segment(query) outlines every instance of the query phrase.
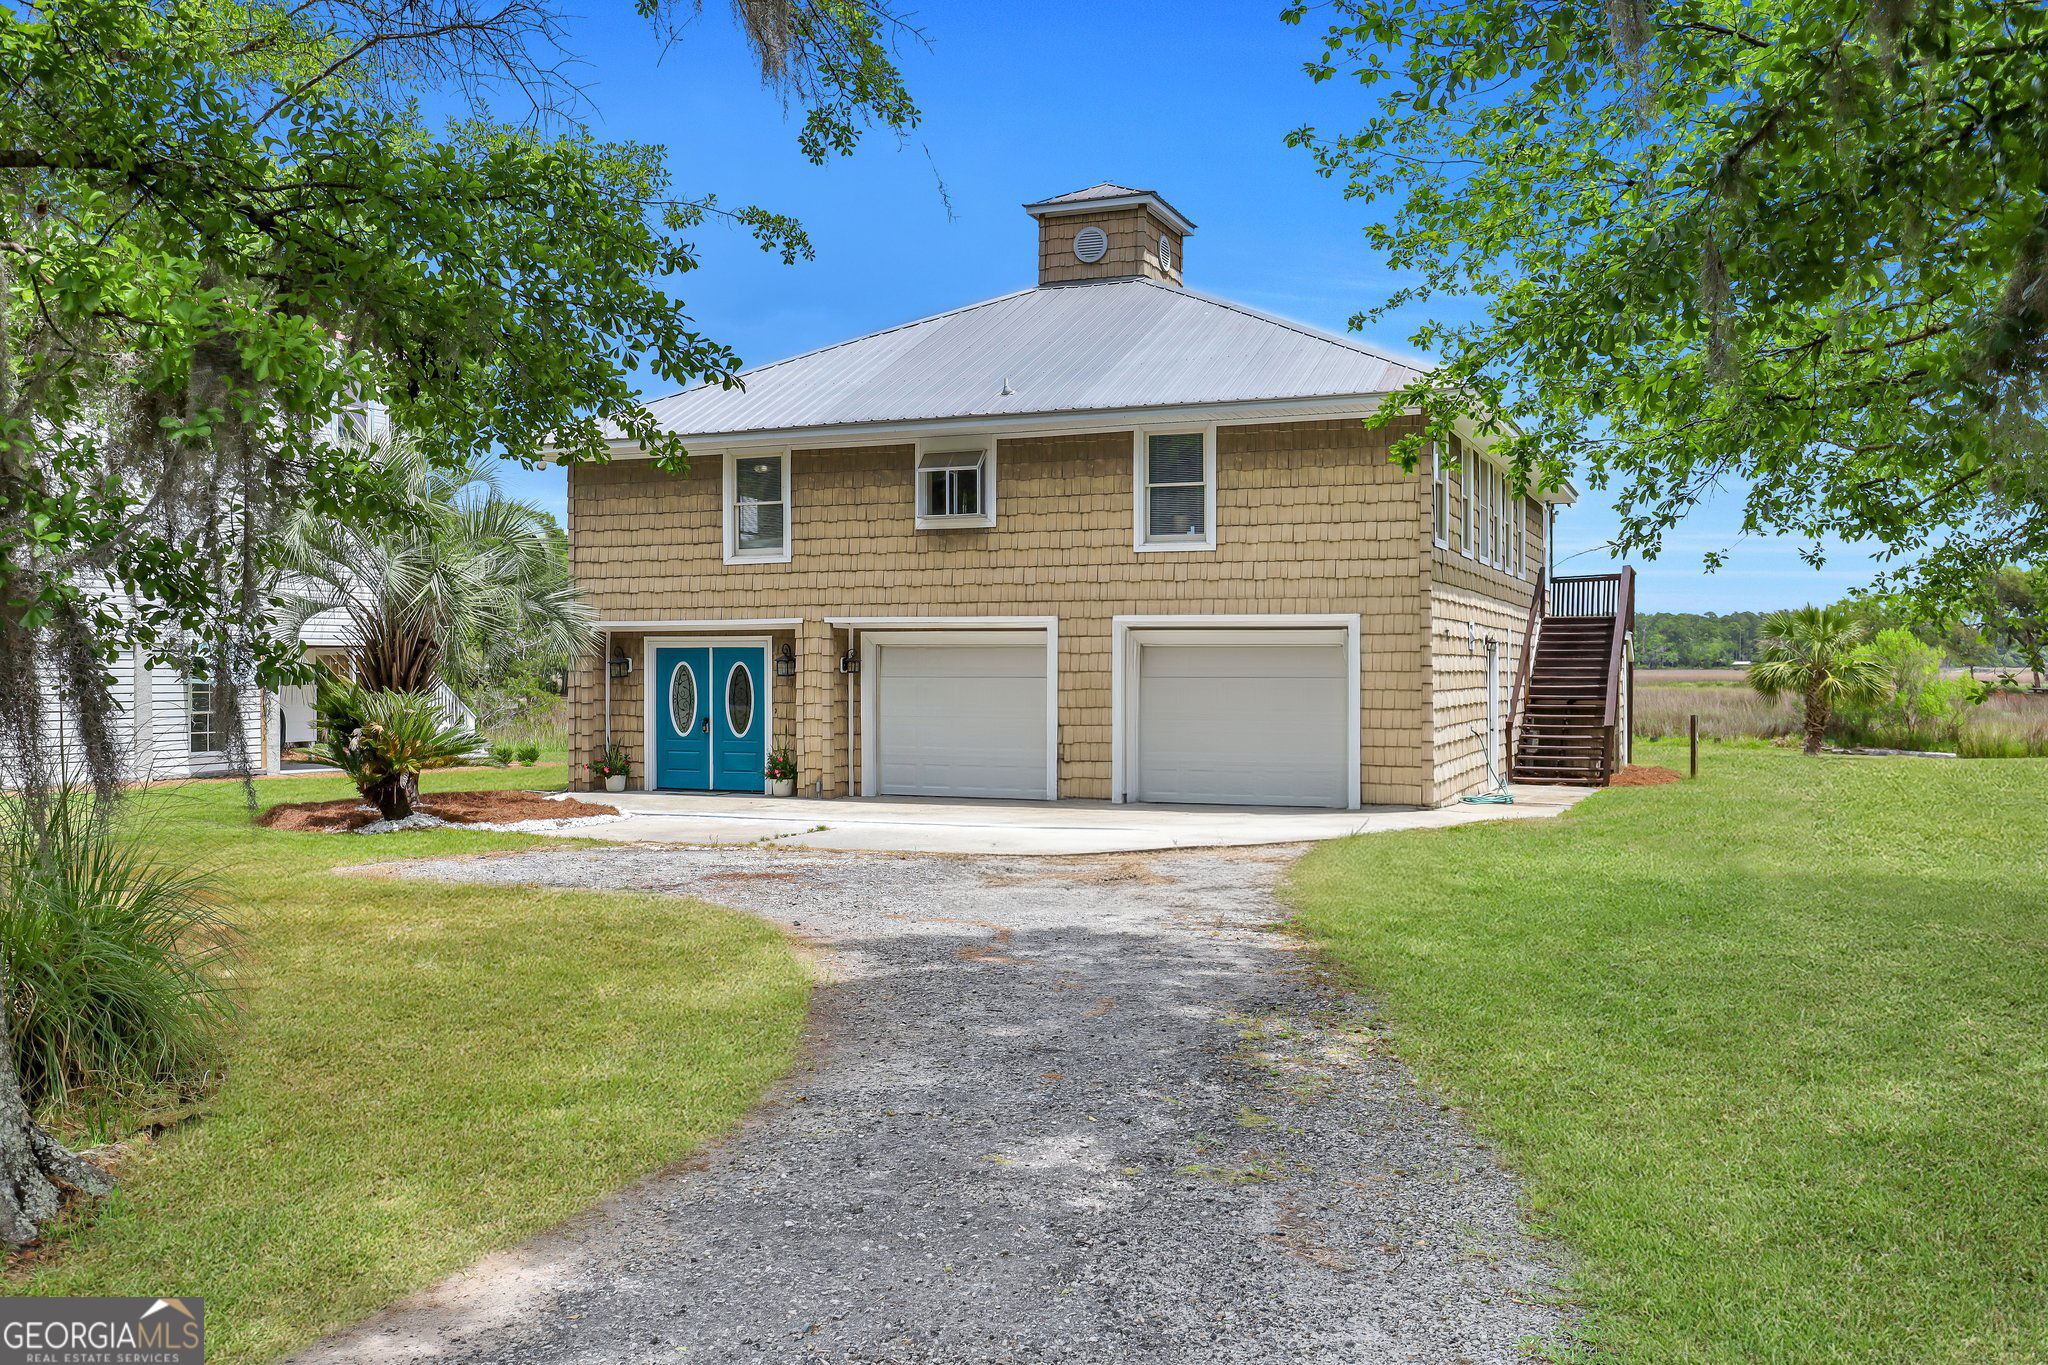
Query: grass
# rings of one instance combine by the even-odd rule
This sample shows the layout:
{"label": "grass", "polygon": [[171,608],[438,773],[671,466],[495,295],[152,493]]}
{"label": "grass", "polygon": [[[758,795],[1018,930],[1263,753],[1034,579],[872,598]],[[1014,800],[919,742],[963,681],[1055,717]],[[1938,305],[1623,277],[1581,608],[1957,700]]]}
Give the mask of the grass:
{"label": "grass", "polygon": [[[157,846],[214,865],[249,928],[244,1031],[232,1045],[226,1082],[198,1120],[170,1129],[95,1216],[61,1235],[47,1260],[7,1286],[23,1294],[198,1294],[207,1297],[210,1361],[266,1361],[553,1223],[646,1172],[675,1161],[734,1122],[794,1057],[808,982],[784,939],[757,921],[685,899],[455,886],[333,875],[338,864],[540,845],[534,837],[432,830],[366,840],[250,827],[237,783],[195,783],[150,790],[134,802]],[[560,767],[428,775],[427,790],[563,784]],[[263,804],[347,795],[338,778],[261,781]]]}
{"label": "grass", "polygon": [[[1464,1109],[1524,1176],[1537,1225],[1570,1247],[1593,1349],[1630,1362],[1904,1362],[1961,1365],[2043,1360],[2048,1337],[2048,995],[2048,761],[1967,764],[1716,748],[1706,753],[1700,782],[1599,793],[1563,819],[1358,838],[1324,846],[1298,865],[1290,889],[1303,929],[1388,1010],[1397,1048]],[[1644,745],[1638,760],[1682,767],[1679,746]]]}
{"label": "grass", "polygon": [[[1646,681],[1639,673],[1631,726],[1640,739],[1683,738],[1690,715],[1699,715],[1703,737],[1731,741],[1768,741],[1802,734],[1800,703],[1790,695],[1767,700],[1742,683]],[[1922,732],[1894,732],[1855,728],[1845,708],[1829,731],[1831,743],[1924,750],[1954,751],[1967,758],[2036,758],[2048,756],[2048,695],[2000,692],[1966,711],[1959,731],[1929,726]]]}

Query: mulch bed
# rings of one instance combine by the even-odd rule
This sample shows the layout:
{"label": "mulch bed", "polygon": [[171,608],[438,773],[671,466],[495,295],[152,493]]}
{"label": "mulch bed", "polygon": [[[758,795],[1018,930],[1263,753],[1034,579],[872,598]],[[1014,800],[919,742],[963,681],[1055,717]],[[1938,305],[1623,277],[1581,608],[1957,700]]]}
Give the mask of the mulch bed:
{"label": "mulch bed", "polygon": [[1626,765],[1616,771],[1609,779],[1608,786],[1631,787],[1663,785],[1684,780],[1677,771],[1660,766],[1640,765]]}
{"label": "mulch bed", "polygon": [[[414,808],[454,823],[507,823],[536,820],[557,820],[618,815],[618,809],[612,806],[574,799],[553,799],[531,792],[512,790],[487,790],[425,794]],[[274,806],[256,819],[265,828],[303,832],[344,832],[378,820],[377,810],[355,798],[321,802],[287,803]]]}

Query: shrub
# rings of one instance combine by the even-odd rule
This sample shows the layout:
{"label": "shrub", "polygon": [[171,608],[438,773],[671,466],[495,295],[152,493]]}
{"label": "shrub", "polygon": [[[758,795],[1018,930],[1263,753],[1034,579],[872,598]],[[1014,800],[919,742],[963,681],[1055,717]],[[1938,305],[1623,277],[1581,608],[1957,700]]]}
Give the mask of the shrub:
{"label": "shrub", "polygon": [[59,790],[39,836],[17,800],[0,802],[0,951],[8,971],[7,1017],[23,1090],[32,1110],[87,1094],[125,1093],[166,1086],[196,1090],[217,1064],[221,1043],[237,1012],[227,975],[234,937],[213,884],[205,875],[162,866],[84,792]]}
{"label": "shrub", "polygon": [[541,751],[538,745],[529,743],[519,746],[516,752],[517,760],[524,765],[532,765],[538,762]]}
{"label": "shrub", "polygon": [[500,766],[511,766],[515,759],[516,751],[513,745],[501,742],[490,745],[489,753],[491,760]]}
{"label": "shrub", "polygon": [[308,752],[310,761],[338,768],[353,781],[366,800],[376,805],[384,820],[402,819],[410,815],[418,794],[418,775],[423,771],[472,763],[484,755],[484,742],[468,730],[447,723],[434,696],[421,692],[370,691],[348,682],[333,679],[324,686],[320,704],[326,737]]}
{"label": "shrub", "polygon": [[797,763],[793,750],[785,745],[773,750],[769,756],[764,774],[770,781],[795,781],[797,777]]}

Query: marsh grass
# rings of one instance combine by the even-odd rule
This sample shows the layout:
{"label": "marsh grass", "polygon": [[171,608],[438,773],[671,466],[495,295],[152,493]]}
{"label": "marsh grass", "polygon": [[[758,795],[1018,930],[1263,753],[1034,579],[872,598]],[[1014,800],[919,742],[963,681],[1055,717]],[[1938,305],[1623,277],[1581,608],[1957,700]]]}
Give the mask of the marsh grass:
{"label": "marsh grass", "polygon": [[[1854,709],[1844,707],[1829,730],[1829,741],[1840,745],[1955,752],[1966,758],[2013,758],[2048,757],[2048,694],[2000,692],[1964,712],[1960,726],[1913,729],[1860,722]],[[1795,698],[1765,699],[1744,685],[1713,682],[1640,684],[1635,692],[1634,734],[1643,740],[1686,737],[1688,715],[1699,714],[1703,738],[1729,742],[1772,742],[1800,733],[1800,706]]]}

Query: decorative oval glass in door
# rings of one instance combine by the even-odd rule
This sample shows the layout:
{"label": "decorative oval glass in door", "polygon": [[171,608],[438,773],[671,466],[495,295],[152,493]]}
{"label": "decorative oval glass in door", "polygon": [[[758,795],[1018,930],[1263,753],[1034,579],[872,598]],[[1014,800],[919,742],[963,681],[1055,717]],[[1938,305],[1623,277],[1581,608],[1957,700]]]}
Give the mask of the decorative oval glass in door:
{"label": "decorative oval glass in door", "polygon": [[678,662],[672,672],[669,693],[669,707],[673,725],[678,733],[689,736],[696,723],[698,690],[694,671],[687,662]]}
{"label": "decorative oval glass in door", "polygon": [[726,698],[728,727],[734,737],[744,737],[750,730],[755,708],[754,685],[751,671],[743,664],[735,663],[729,671]]}

